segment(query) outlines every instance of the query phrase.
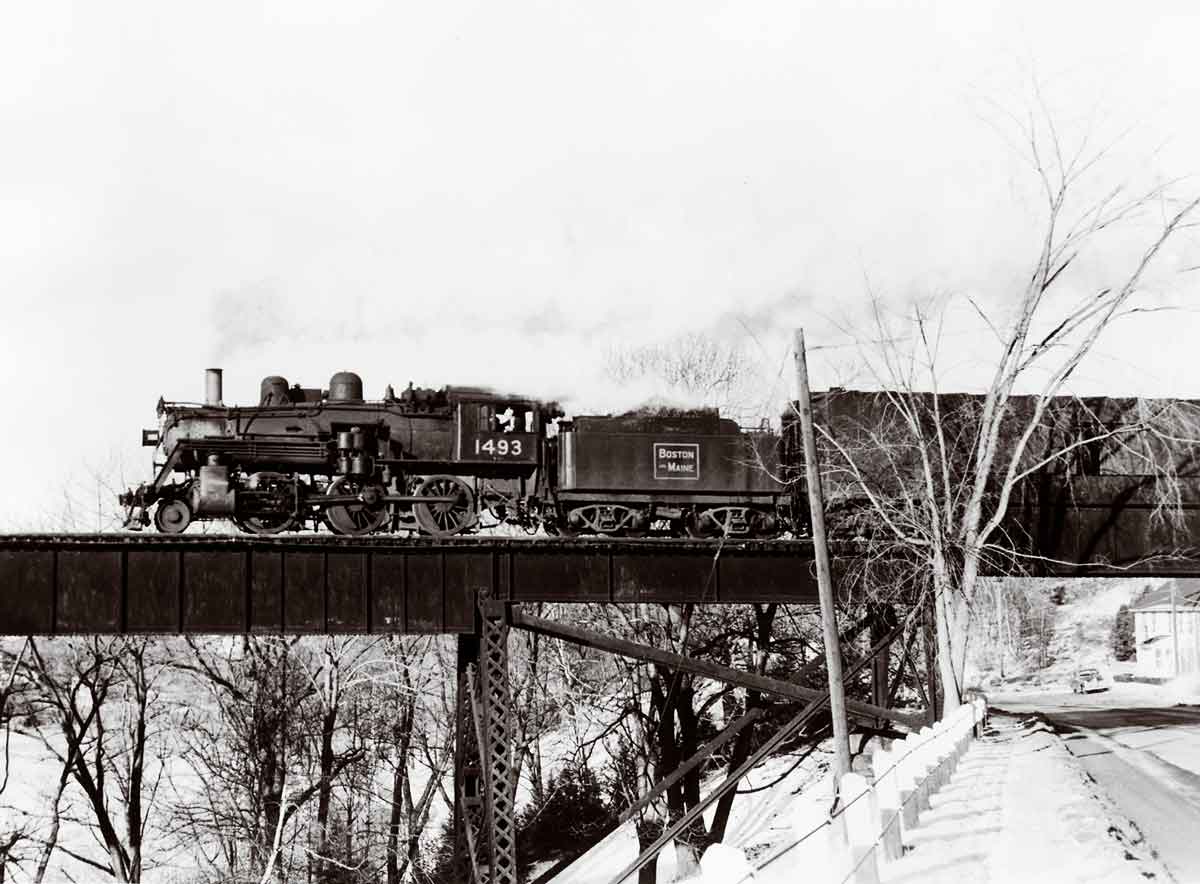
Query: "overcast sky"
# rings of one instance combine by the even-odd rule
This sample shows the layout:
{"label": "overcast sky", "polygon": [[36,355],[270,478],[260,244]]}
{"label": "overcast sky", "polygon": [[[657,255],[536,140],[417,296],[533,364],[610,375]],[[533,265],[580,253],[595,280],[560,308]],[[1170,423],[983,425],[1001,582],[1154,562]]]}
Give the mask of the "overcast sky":
{"label": "overcast sky", "polygon": [[[0,525],[20,526],[55,503],[57,478],[116,458],[140,466],[139,428],[153,425],[157,398],[200,399],[205,366],[226,368],[226,401],[251,403],[266,373],[316,387],[341,368],[359,370],[372,397],[391,384],[486,383],[579,402],[607,401],[597,368],[605,351],[698,330],[746,346],[762,364],[764,400],[787,383],[787,330],[805,325],[817,388],[844,379],[849,350],[835,320],[856,314],[868,285],[894,304],[927,292],[968,293],[999,314],[1031,259],[1039,213],[1027,171],[1006,143],[997,106],[1021,110],[1036,77],[1069,132],[1134,130],[1115,150],[1113,176],[1166,177],[1200,172],[1200,62],[1195,4],[897,3],[598,2],[416,3],[65,3],[40,0],[0,11],[0,353],[8,412],[0,452],[7,469]],[[1141,317],[1114,330],[1079,381],[1092,391],[1200,396],[1191,279],[1174,274],[1155,295],[1183,310]],[[948,385],[970,386],[980,327],[960,309],[947,343]],[[1166,269],[1195,265],[1193,243],[1181,241]]]}

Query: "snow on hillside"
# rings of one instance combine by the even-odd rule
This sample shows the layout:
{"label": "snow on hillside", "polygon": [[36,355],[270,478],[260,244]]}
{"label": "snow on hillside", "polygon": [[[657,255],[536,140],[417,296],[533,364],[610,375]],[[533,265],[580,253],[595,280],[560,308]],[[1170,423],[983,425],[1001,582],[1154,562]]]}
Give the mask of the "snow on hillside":
{"label": "snow on hillside", "polygon": [[1166,585],[1166,579],[1125,578],[1084,578],[1072,579],[1010,578],[989,583],[977,598],[967,672],[968,682],[993,688],[1016,679],[1036,675],[1040,683],[1067,683],[1080,666],[1100,666],[1115,674],[1132,668],[1132,664],[1114,660],[1110,635],[1120,606],[1133,604],[1143,591]]}
{"label": "snow on hillside", "polygon": [[[751,859],[765,854],[780,842],[790,839],[799,814],[813,820],[824,815],[830,804],[829,790],[820,788],[832,761],[832,746],[826,740],[807,759],[793,753],[774,756],[746,776],[738,786],[738,795],[734,802],[724,843],[744,850]],[[552,879],[553,884],[607,884],[639,855],[637,836],[632,821],[621,826]],[[685,882],[693,878],[681,878],[673,844],[667,844],[656,861],[659,882]],[[705,795],[724,779],[724,772],[707,777],[704,786]],[[704,813],[705,825],[711,824],[715,804]],[[635,872],[626,879],[629,883],[638,880]]]}
{"label": "snow on hillside", "polygon": [[1115,663],[1111,645],[1111,633],[1120,605],[1130,605],[1148,584],[1146,580],[1080,581],[1081,585],[1068,585],[1064,604],[1057,606],[1050,652],[1055,662],[1044,670],[1048,676],[1069,680],[1080,666],[1100,665],[1112,668]]}

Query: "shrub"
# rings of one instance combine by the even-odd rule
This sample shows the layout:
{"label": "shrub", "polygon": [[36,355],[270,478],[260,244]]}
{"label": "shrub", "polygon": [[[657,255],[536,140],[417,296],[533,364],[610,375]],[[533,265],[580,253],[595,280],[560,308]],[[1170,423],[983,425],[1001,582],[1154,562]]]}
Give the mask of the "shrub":
{"label": "shrub", "polygon": [[1134,615],[1127,605],[1122,604],[1119,609],[1112,628],[1110,641],[1114,658],[1119,661],[1126,661],[1134,657],[1136,648],[1134,624]]}
{"label": "shrub", "polygon": [[565,768],[550,778],[547,784],[545,801],[541,806],[528,806],[519,816],[517,841],[520,864],[563,854],[577,854],[603,836],[615,822],[615,813],[604,799],[603,790],[595,775],[586,764],[576,764]]}

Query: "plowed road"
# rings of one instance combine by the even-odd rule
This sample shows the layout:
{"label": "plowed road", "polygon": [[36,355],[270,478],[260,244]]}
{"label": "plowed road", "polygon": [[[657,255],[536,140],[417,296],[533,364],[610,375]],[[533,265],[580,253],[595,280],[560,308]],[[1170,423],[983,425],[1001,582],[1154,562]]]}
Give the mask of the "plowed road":
{"label": "plowed road", "polygon": [[1119,813],[1131,820],[1177,882],[1200,882],[1200,706],[1149,705],[1163,700],[1138,686],[1118,684],[1113,691],[1083,696],[1068,694],[1025,694],[994,697],[994,707],[1015,713],[1038,713],[1063,736],[1068,748],[1106,794]]}

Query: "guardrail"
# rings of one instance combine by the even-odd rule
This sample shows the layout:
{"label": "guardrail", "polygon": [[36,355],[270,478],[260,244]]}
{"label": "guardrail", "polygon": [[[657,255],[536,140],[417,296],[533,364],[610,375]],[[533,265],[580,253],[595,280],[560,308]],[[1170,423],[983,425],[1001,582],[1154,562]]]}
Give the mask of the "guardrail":
{"label": "guardrail", "polygon": [[871,761],[871,777],[855,772],[842,777],[840,799],[832,812],[825,810],[833,804],[832,777],[815,786],[818,799],[828,792],[829,802],[803,802],[792,821],[793,837],[752,865],[743,852],[726,845],[713,845],[701,860],[703,882],[734,884],[755,881],[791,880],[795,869],[803,867],[805,880],[835,884],[878,884],[880,865],[900,859],[922,814],[930,809],[932,796],[947,783],[973,740],[982,734],[987,715],[987,702],[981,696],[963,704],[951,715],[876,752]]}

